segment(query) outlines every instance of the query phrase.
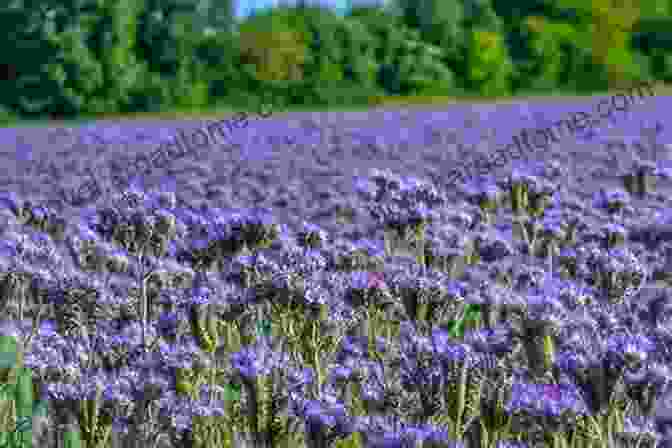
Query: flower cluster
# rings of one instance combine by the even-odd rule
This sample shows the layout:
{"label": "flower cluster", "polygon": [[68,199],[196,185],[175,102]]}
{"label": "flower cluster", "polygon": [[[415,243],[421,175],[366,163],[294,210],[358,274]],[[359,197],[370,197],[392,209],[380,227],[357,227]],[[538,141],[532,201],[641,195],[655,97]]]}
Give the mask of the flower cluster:
{"label": "flower cluster", "polygon": [[[378,170],[357,187],[383,231],[355,241],[341,239],[306,221],[292,234],[265,209],[231,210],[177,206],[174,196],[131,186],[104,207],[86,211],[61,240],[49,223],[57,219],[42,210],[9,204],[20,225],[4,234],[1,253],[8,259],[0,273],[0,296],[7,318],[15,321],[2,330],[22,340],[22,365],[31,369],[33,385],[50,400],[53,419],[78,427],[87,446],[106,446],[111,430],[146,447],[166,437],[173,445],[211,448],[244,442],[253,446],[360,447],[520,447],[550,440],[557,446],[605,446],[606,441],[657,437],[650,422],[656,405],[668,390],[671,336],[666,294],[647,303],[643,298],[656,275],[649,262],[668,255],[667,235],[660,232],[641,245],[637,238],[650,216],[628,211],[656,198],[633,191],[602,192],[590,206],[590,219],[577,215],[577,206],[566,199],[557,166],[519,166],[505,182],[483,177],[465,187],[465,202],[452,203],[436,185]],[[407,243],[405,248],[389,244],[390,230]]]}

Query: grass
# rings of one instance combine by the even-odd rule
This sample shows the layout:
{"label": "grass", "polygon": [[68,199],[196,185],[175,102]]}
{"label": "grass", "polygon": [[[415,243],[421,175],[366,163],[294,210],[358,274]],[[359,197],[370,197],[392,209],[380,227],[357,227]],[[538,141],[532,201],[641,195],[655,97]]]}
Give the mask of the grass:
{"label": "grass", "polygon": [[[76,127],[99,121],[116,122],[122,122],[148,120],[168,121],[190,119],[222,119],[239,112],[255,113],[255,111],[227,106],[211,106],[196,110],[184,110],[176,109],[157,112],[142,112],[126,114],[102,114],[95,116],[83,116],[72,119],[51,120],[47,119],[12,119],[0,124],[0,128],[38,128],[58,126],[63,127]],[[363,105],[359,106],[331,106],[321,111],[340,111],[344,112],[369,110],[372,106]],[[280,112],[273,112],[272,117],[283,113],[310,112],[321,112],[314,107],[306,106],[291,106]]]}

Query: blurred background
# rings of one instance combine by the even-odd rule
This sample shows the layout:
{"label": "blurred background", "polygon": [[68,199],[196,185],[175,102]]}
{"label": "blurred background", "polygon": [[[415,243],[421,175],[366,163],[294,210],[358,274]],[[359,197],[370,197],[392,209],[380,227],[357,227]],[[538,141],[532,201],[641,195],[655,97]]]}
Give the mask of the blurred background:
{"label": "blurred background", "polygon": [[254,109],[271,98],[278,106],[313,109],[367,107],[387,103],[420,103],[530,96],[590,95],[633,86],[645,80],[664,87],[672,73],[672,2],[665,0],[45,0],[38,2],[15,0],[0,5],[0,23],[5,37],[0,44],[0,114],[5,122],[15,119],[58,119],[119,114],[189,112]]}

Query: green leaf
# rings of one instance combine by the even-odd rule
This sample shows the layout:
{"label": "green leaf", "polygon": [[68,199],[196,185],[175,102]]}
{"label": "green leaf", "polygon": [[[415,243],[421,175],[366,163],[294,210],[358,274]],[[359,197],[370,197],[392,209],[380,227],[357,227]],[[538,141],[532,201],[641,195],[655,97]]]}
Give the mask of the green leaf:
{"label": "green leaf", "polygon": [[224,399],[227,401],[236,401],[240,399],[241,388],[240,385],[236,384],[230,384],[226,386],[225,385]]}
{"label": "green leaf", "polygon": [[457,321],[453,320],[449,321],[450,323],[449,335],[454,338],[462,337],[464,333],[464,318],[460,319],[462,320]]}
{"label": "green leaf", "polygon": [[17,362],[17,342],[15,336],[8,336],[4,335],[0,337],[0,368],[11,368],[15,366]]}
{"label": "green leaf", "polygon": [[465,308],[467,314],[473,313],[477,313],[481,312],[482,308],[483,307],[479,304],[467,304]]}
{"label": "green leaf", "polygon": [[9,434],[5,432],[0,432],[0,448],[12,448],[10,445],[11,442],[11,438]]}
{"label": "green leaf", "polygon": [[25,416],[23,417],[17,418],[17,423],[15,431],[19,432],[28,431],[32,429],[32,417]]}
{"label": "green leaf", "polygon": [[262,320],[258,322],[257,323],[257,334],[260,336],[265,336],[267,337],[271,335],[271,330],[272,324],[270,320]]}
{"label": "green leaf", "polygon": [[36,402],[35,403],[33,409],[33,416],[41,416],[43,417],[47,415],[48,409],[48,401],[46,400],[40,400]]}
{"label": "green leaf", "polygon": [[32,419],[32,410],[34,405],[33,386],[32,374],[31,370],[27,368],[22,368],[18,374],[16,391],[15,394],[16,409],[18,418],[23,418],[27,417]]}

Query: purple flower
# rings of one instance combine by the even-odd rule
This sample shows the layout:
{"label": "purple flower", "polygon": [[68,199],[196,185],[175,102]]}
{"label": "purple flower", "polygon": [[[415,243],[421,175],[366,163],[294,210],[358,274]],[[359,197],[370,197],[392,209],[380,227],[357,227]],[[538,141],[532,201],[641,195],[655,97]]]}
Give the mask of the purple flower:
{"label": "purple flower", "polygon": [[363,344],[353,336],[345,336],[343,339],[341,344],[343,353],[350,356],[359,357],[363,356],[364,350],[362,346]]}
{"label": "purple flower", "polygon": [[352,271],[349,275],[349,280],[351,288],[358,290],[364,290],[368,287],[369,283],[369,273],[365,271]]}
{"label": "purple flower", "polygon": [[233,370],[246,379],[253,379],[260,375],[268,375],[274,369],[286,363],[288,358],[285,354],[273,351],[268,347],[262,343],[253,346],[249,346],[231,355],[231,363]]}
{"label": "purple flower", "polygon": [[384,275],[382,273],[374,272],[369,272],[369,278],[367,287],[377,289],[384,289],[386,286]]}
{"label": "purple flower", "polygon": [[159,342],[159,351],[161,360],[166,368],[181,368],[186,369],[191,368],[197,356],[200,351],[195,342],[188,344],[180,344],[179,340],[177,344],[168,344],[164,342]]}
{"label": "purple flower", "polygon": [[640,335],[629,335],[617,334],[608,338],[607,343],[607,347],[608,353],[623,362],[633,362],[640,363],[646,361],[650,353],[654,352],[656,348],[655,343],[651,341],[648,337]]}
{"label": "purple flower", "polygon": [[353,369],[345,366],[336,366],[330,373],[333,380],[338,381],[346,381],[351,378],[353,373]]}
{"label": "purple flower", "polygon": [[553,384],[544,384],[543,387],[543,394],[544,398],[553,401],[558,401],[561,397],[561,393],[560,386]]}
{"label": "purple flower", "polygon": [[593,207],[603,210],[613,210],[628,205],[630,202],[628,195],[624,191],[618,190],[614,190],[606,191],[602,188],[599,192],[594,194],[593,199]]}
{"label": "purple flower", "polygon": [[505,405],[505,410],[509,413],[514,413],[518,411],[522,411],[534,416],[552,416],[556,417],[562,415],[565,411],[569,411],[575,414],[583,414],[588,411],[577,389],[572,384],[544,384],[514,383],[512,387],[510,400]]}
{"label": "purple flower", "polygon": [[76,385],[59,382],[54,382],[46,384],[46,393],[49,400],[60,401],[67,401],[71,400],[78,401],[82,398]]}
{"label": "purple flower", "polygon": [[305,386],[313,384],[315,380],[315,374],[313,368],[305,368],[301,369],[291,369],[288,375],[288,391],[289,393],[302,391],[305,387]]}
{"label": "purple flower", "polygon": [[448,331],[441,329],[436,329],[432,331],[431,339],[434,350],[437,353],[442,353],[446,351],[448,346],[452,345],[452,339],[450,336]]}
{"label": "purple flower", "polygon": [[13,336],[17,338],[21,337],[20,329],[17,325],[13,320],[3,319],[5,320],[0,321],[0,336]]}
{"label": "purple flower", "polygon": [[406,432],[409,436],[413,436],[416,440],[425,441],[429,444],[439,444],[439,446],[443,446],[451,448],[464,448],[464,443],[456,441],[450,438],[449,430],[430,424],[426,424],[416,428],[412,427],[406,428]]}
{"label": "purple flower", "polygon": [[207,305],[210,301],[210,295],[208,291],[199,291],[199,293],[187,297],[185,304],[190,305],[198,306],[203,305]]}
{"label": "purple flower", "polygon": [[177,329],[179,321],[179,315],[175,312],[163,312],[159,318],[158,328],[162,335],[167,336],[175,336],[177,333]]}
{"label": "purple flower", "polygon": [[16,193],[12,191],[4,192],[0,193],[0,203],[1,203],[12,211],[16,215],[18,214],[21,207],[21,201]]}
{"label": "purple flower", "polygon": [[50,337],[57,336],[56,330],[57,330],[57,322],[51,319],[47,319],[40,322],[39,332],[39,336],[47,338]]}
{"label": "purple flower", "polygon": [[496,448],[531,448],[530,445],[525,442],[511,441],[498,441],[495,447]]}
{"label": "purple flower", "polygon": [[364,199],[371,201],[375,200],[379,192],[379,187],[373,182],[367,179],[360,178],[355,180],[355,191],[364,197]]}

